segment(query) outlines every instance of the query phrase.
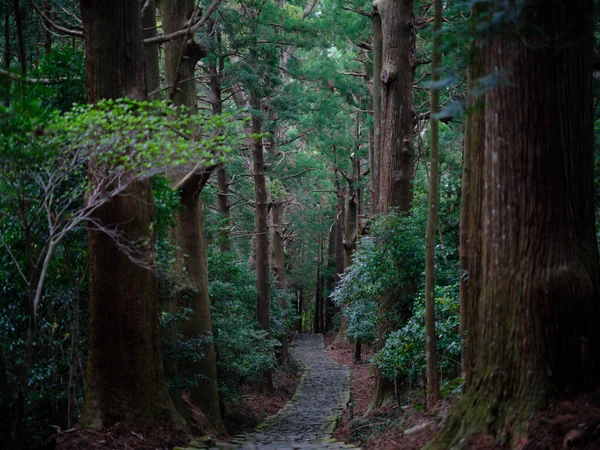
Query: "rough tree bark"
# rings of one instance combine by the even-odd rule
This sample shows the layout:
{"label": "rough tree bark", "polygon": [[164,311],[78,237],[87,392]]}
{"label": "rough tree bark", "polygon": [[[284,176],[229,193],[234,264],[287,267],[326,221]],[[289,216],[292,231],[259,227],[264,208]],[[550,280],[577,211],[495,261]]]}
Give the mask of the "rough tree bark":
{"label": "rough tree bark", "polygon": [[[466,336],[466,331],[477,324],[476,320],[477,316],[476,311],[481,285],[481,256],[482,248],[481,223],[482,205],[481,201],[483,185],[483,147],[485,132],[484,112],[485,106],[478,81],[485,73],[481,53],[478,49],[480,42],[479,38],[472,46],[468,76],[467,110],[468,114],[466,126],[463,153],[463,164],[461,202],[460,237],[460,333],[463,344],[462,363],[465,380],[465,388],[469,386],[473,363],[476,335],[470,336],[471,346],[465,348]],[[482,5],[473,8],[473,15],[477,16],[482,13]]]}
{"label": "rough tree bark", "polygon": [[[414,116],[413,83],[415,63],[415,37],[413,0],[376,0],[372,6],[380,16],[382,29],[381,110],[380,128],[381,138],[379,213],[386,214],[393,208],[401,212],[408,212],[412,199],[413,157],[413,124]],[[380,300],[377,327],[377,347],[381,348],[389,331],[397,329],[398,325],[391,314],[396,299],[394,293],[388,293]],[[394,399],[394,385],[384,378],[379,370],[376,370],[374,395],[370,407],[378,407]]]}
{"label": "rough tree bark", "polygon": [[[435,117],[439,112],[440,93],[439,88],[433,88],[431,93],[430,124],[430,169],[429,202],[425,243],[426,278],[425,295],[426,306],[425,311],[426,340],[427,380],[427,411],[432,411],[440,400],[440,390],[438,373],[435,322],[435,230],[438,220],[439,182],[440,172],[439,157],[439,120]],[[434,34],[432,65],[432,82],[436,83],[440,78],[441,56],[440,52],[441,42],[442,6],[441,0],[435,0],[434,5],[435,14],[434,23]]]}
{"label": "rough tree bark", "polygon": [[467,365],[469,382],[463,397],[452,413],[446,426],[429,448],[441,449],[456,448],[462,440],[478,433],[487,433],[497,439],[496,448],[524,448],[528,425],[533,413],[545,409],[553,400],[574,398],[578,393],[595,392],[598,386],[600,368],[598,347],[600,343],[599,260],[596,240],[593,177],[592,47],[593,41],[593,0],[574,3],[534,0],[527,3],[517,16],[505,10],[510,5],[498,0],[489,4],[495,17],[509,17],[508,21],[496,26],[483,49],[484,74],[496,74],[497,82],[485,94],[485,131],[482,148],[482,165],[470,170],[482,172],[483,184],[480,197],[471,196],[471,202],[481,204],[481,221],[476,224],[482,227],[480,290],[475,309],[468,309],[467,354],[472,354],[472,366]]}
{"label": "rough tree bark", "polygon": [[[223,433],[225,429],[221,415],[217,385],[216,356],[213,339],[208,284],[207,245],[203,230],[203,214],[201,194],[212,173],[213,168],[187,167],[190,171],[175,184],[180,196],[181,208],[178,213],[175,234],[176,241],[181,249],[185,274],[190,283],[191,307],[194,311],[191,319],[183,324],[181,330],[184,337],[192,339],[202,337],[207,338],[202,347],[203,359],[195,362],[189,362],[186,369],[200,376],[200,381],[186,393],[193,404],[200,408],[209,423],[209,427],[217,433]],[[165,46],[165,72],[169,90],[169,97],[174,104],[188,107],[192,112],[196,112],[196,84],[194,76],[197,62],[208,54],[208,49],[203,45],[195,43],[190,35],[169,41]],[[162,0],[161,5],[161,15],[165,33],[169,33],[182,29],[195,11],[195,2],[191,0]],[[194,418],[185,400],[182,404],[177,398],[175,403],[189,420]],[[198,422],[197,426],[201,429],[206,425]]]}
{"label": "rough tree bark", "polygon": [[[174,411],[166,388],[159,345],[157,300],[155,290],[155,279],[152,268],[143,267],[133,262],[102,232],[89,229],[90,288],[87,380],[82,425],[97,428],[109,426],[119,422],[131,426],[149,426],[167,422],[176,423],[180,421]],[[139,0],[80,0],[84,29],[87,96],[90,103],[109,98],[129,98],[143,101],[146,97],[146,85]],[[97,212],[96,220],[108,226],[116,225],[131,242],[153,242],[148,232],[153,219],[151,180],[135,181],[124,195],[115,198]],[[154,248],[151,243],[143,249],[151,266]]]}
{"label": "rough tree bark", "polygon": [[[269,254],[268,199],[266,183],[266,170],[264,160],[264,150],[262,137],[256,137],[262,133],[262,121],[260,117],[260,101],[252,94],[250,102],[254,110],[252,117],[252,131],[255,136],[252,140],[255,216],[255,235],[256,255],[255,259],[258,297],[257,302],[257,309],[259,328],[268,332],[270,328],[270,299]],[[264,374],[263,390],[268,393],[273,391],[272,375],[270,371]]]}
{"label": "rough tree bark", "polygon": [[381,81],[382,59],[382,31],[381,16],[375,6],[371,17],[373,34],[372,39],[373,65],[372,107],[374,123],[373,128],[373,149],[370,162],[371,178],[371,213],[374,215],[379,213],[380,193],[380,178],[381,148]]}

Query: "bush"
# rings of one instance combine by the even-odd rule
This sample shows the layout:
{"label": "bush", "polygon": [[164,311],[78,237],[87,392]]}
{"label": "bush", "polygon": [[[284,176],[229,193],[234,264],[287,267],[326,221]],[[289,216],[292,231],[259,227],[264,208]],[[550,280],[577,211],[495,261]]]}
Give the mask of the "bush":
{"label": "bush", "polygon": [[371,235],[361,238],[352,264],[344,274],[341,281],[331,295],[335,305],[344,306],[349,320],[346,335],[352,339],[359,339],[363,342],[372,342],[375,338],[375,325],[377,317],[377,303],[382,296],[389,292],[393,292],[397,299],[398,309],[389,313],[401,318],[407,316],[412,306],[412,301],[424,268],[424,250],[423,246],[424,220],[423,215],[415,214],[408,216],[401,213],[391,213],[380,218],[371,225]]}
{"label": "bush", "polygon": [[[217,368],[221,398],[227,403],[235,402],[239,396],[239,386],[246,381],[260,382],[263,372],[276,368],[275,349],[281,345],[264,331],[258,329],[256,314],[257,293],[254,275],[247,264],[236,260],[233,254],[215,253],[209,257],[209,293],[211,298],[213,330],[217,355]],[[282,320],[278,301],[271,301],[271,325],[275,335],[282,332]]]}
{"label": "bush", "polygon": [[[425,333],[425,295],[423,290],[414,301],[414,314],[402,328],[390,334],[383,348],[376,358],[376,363],[386,378],[392,380],[400,378],[404,384],[414,385],[421,383],[426,374]],[[461,365],[461,343],[459,331],[460,315],[459,283],[450,286],[436,287],[436,327],[438,366],[441,380],[450,380],[460,375]]]}

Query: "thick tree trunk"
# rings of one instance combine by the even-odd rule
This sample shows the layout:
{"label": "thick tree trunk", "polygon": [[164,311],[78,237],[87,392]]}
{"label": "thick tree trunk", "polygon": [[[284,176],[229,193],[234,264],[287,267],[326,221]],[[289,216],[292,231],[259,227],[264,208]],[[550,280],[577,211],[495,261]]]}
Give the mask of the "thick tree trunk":
{"label": "thick tree trunk", "polygon": [[[485,75],[482,56],[477,47],[481,41],[477,40],[472,48],[468,77],[467,110],[468,114],[464,141],[461,201],[460,248],[460,332],[463,343],[462,364],[465,377],[465,388],[469,386],[475,354],[475,335],[468,337],[472,345],[465,347],[466,331],[477,326],[477,304],[481,287],[481,265],[482,243],[481,226],[483,177],[483,148],[485,133],[484,111],[485,107],[478,80]],[[482,13],[481,6],[473,8],[473,15],[478,15]]]}
{"label": "thick tree trunk", "polygon": [[[393,207],[402,212],[409,211],[412,198],[413,158],[413,120],[414,116],[413,83],[415,63],[415,40],[413,0],[379,0],[374,3],[374,7],[381,17],[382,34],[381,107],[380,129],[381,133],[380,185],[379,212],[386,215]],[[376,349],[382,347],[389,332],[398,328],[399,323],[390,315],[397,298],[391,291],[380,300],[378,315]],[[371,406],[375,408],[394,400],[394,387],[392,383],[384,379],[380,371],[376,370],[375,390]]]}
{"label": "thick tree trunk", "polygon": [[[159,346],[157,301],[152,267],[143,267],[134,263],[102,232],[89,229],[90,287],[87,381],[82,423],[86,427],[105,427],[119,422],[132,426],[149,426],[177,420],[167,392]],[[93,0],[81,0],[86,50],[86,78],[88,101],[94,103],[101,99],[126,97],[139,100],[146,99],[146,88],[139,0],[107,0],[101,3]],[[118,225],[122,233],[132,242],[145,242],[149,240],[149,230],[153,219],[152,192],[149,180],[133,182],[125,195],[115,198],[97,212],[95,219],[106,225]],[[153,245],[149,244],[145,250],[148,260],[152,261]]]}
{"label": "thick tree trunk", "polygon": [[[214,347],[208,285],[207,248],[203,230],[203,217],[201,197],[201,191],[211,175],[208,171],[198,182],[190,183],[180,190],[181,203],[182,207],[178,215],[177,240],[184,254],[185,272],[191,284],[192,299],[190,306],[194,311],[192,317],[181,326],[184,337],[194,339],[202,336],[208,340],[202,347],[204,358],[199,361],[191,363],[185,370],[202,377],[197,384],[189,390],[188,394],[191,401],[202,410],[214,431],[221,433],[225,431],[221,415],[217,385],[216,355]],[[198,424],[201,428],[204,424]],[[190,413],[186,411],[186,416]]]}
{"label": "thick tree trunk", "polygon": [[[425,294],[426,309],[425,314],[426,336],[427,384],[427,411],[432,411],[440,400],[440,390],[438,373],[435,322],[435,230],[438,219],[439,181],[439,122],[436,116],[439,112],[440,93],[438,88],[434,88],[431,93],[430,146],[430,172],[429,203],[425,243],[426,279]],[[432,62],[432,83],[439,81],[439,72],[441,64],[441,56],[440,52],[441,42],[442,6],[441,0],[435,0],[434,5],[435,13],[433,53]]]}
{"label": "thick tree trunk", "polygon": [[[463,439],[482,431],[498,439],[497,447],[523,448],[528,425],[533,413],[545,409],[552,400],[573,398],[579,393],[596,391],[600,379],[599,348],[600,343],[599,262],[596,238],[593,181],[592,47],[593,39],[593,2],[589,0],[567,5],[563,2],[533,0],[524,7],[519,16],[498,29],[483,50],[484,73],[497,73],[502,79],[484,94],[486,103],[482,169],[484,182],[481,197],[470,200],[482,204],[481,286],[476,310],[467,313],[477,315],[477,323],[467,329],[467,348],[474,356],[466,392],[443,431],[429,448],[453,448]],[[507,3],[496,0],[492,5],[494,15],[501,18]]]}
{"label": "thick tree trunk", "polygon": [[[191,171],[176,184],[179,191],[181,204],[175,233],[177,244],[182,248],[185,275],[189,279],[191,290],[191,307],[194,311],[191,319],[183,324],[181,331],[185,338],[194,339],[201,337],[206,338],[201,350],[205,357],[201,361],[189,362],[184,369],[200,377],[198,383],[187,392],[190,401],[203,411],[211,429],[219,434],[225,431],[221,415],[217,385],[216,356],[212,334],[212,325],[208,287],[207,245],[203,230],[203,215],[201,194],[212,173],[212,168],[202,172],[200,168],[187,167]],[[192,111],[196,111],[196,84],[194,79],[196,63],[207,54],[207,48],[188,41],[192,36],[185,36],[165,44],[165,72],[168,85],[170,98],[175,105],[188,107]],[[195,4],[194,0],[162,0],[161,5],[161,15],[165,32],[169,33],[182,29],[194,10]],[[187,418],[192,419],[193,415],[188,406],[188,402],[181,402],[178,397],[175,402]],[[198,423],[201,432],[204,424]]]}

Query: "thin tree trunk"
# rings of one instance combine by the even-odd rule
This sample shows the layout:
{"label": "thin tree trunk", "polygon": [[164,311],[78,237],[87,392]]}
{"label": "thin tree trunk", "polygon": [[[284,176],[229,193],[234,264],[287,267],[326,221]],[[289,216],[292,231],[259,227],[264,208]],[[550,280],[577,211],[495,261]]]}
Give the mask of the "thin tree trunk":
{"label": "thin tree trunk", "polygon": [[[99,231],[89,229],[90,291],[87,381],[82,423],[86,427],[101,428],[120,422],[129,426],[152,426],[164,422],[180,423],[180,419],[175,413],[167,392],[160,351],[158,329],[158,310],[153,271],[132,262],[109,237]],[[106,0],[100,5],[95,0],[81,0],[86,50],[86,79],[88,102],[94,103],[102,99],[125,97],[138,100],[146,99],[146,85],[139,0]],[[150,180],[132,182],[125,195],[114,198],[96,213],[95,219],[102,224],[117,224],[124,235],[133,242],[151,242],[146,248],[141,249],[151,262],[154,248],[149,231],[153,218],[153,200]]]}
{"label": "thin tree trunk", "polygon": [[19,59],[21,70],[22,75],[26,75],[27,71],[26,50],[24,39],[23,26],[23,16],[22,11],[20,5],[20,0],[13,0],[13,5],[15,20],[17,36],[18,44]]}
{"label": "thin tree trunk", "polygon": [[79,323],[80,309],[80,285],[78,280],[76,279],[73,265],[71,247],[69,240],[65,241],[65,258],[73,292],[73,299],[71,323],[70,365],[68,387],[67,412],[67,424],[68,428],[72,428],[76,421],[76,398],[77,384],[79,341],[80,341],[79,334],[80,327]]}
{"label": "thin tree trunk", "polygon": [[12,53],[11,43],[10,28],[10,13],[8,7],[5,9],[4,22],[4,67],[9,70],[12,57],[11,53]]}
{"label": "thin tree trunk", "polygon": [[[426,252],[425,256],[426,266],[425,307],[427,378],[427,408],[430,412],[436,407],[440,397],[440,392],[438,372],[435,323],[435,229],[438,218],[439,184],[439,122],[436,116],[439,112],[440,93],[438,88],[433,88],[431,93],[430,146],[430,171],[429,206],[425,244]],[[441,42],[442,4],[441,0],[435,0],[434,5],[435,14],[434,23],[434,35],[432,65],[432,84],[440,80],[439,72],[441,64],[441,56],[440,52]]]}
{"label": "thin tree trunk", "polygon": [[353,354],[353,359],[354,363],[360,363],[361,361],[361,341],[358,337],[355,341],[354,345]]}
{"label": "thin tree trunk", "polygon": [[[260,107],[258,99],[252,94],[251,105],[255,110],[252,119],[253,134],[257,135],[252,139],[255,216],[256,271],[258,299],[257,300],[257,309],[259,329],[270,332],[270,288],[269,271],[268,204],[263,143],[261,137],[256,137],[262,133],[262,123],[259,117]],[[272,374],[269,370],[264,376],[263,390],[267,393],[273,392]]]}
{"label": "thin tree trunk", "polygon": [[10,395],[8,386],[6,365],[4,355],[4,351],[3,342],[0,342],[0,442],[8,443],[10,439],[10,429],[11,425],[10,421],[11,417],[9,409],[9,403]]}
{"label": "thin tree trunk", "polygon": [[[151,94],[160,88],[159,52],[158,45],[154,45],[146,45],[144,48],[145,70],[148,96],[151,101],[155,95]],[[142,14],[143,34],[144,38],[151,38],[157,36],[156,5],[154,0],[146,0]]]}

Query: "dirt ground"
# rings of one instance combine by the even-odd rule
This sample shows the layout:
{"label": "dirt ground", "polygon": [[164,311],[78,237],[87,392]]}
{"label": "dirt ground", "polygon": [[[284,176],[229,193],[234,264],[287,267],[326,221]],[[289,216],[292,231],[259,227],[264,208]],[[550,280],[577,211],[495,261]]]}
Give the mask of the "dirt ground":
{"label": "dirt ground", "polygon": [[447,404],[442,405],[439,413],[433,416],[422,413],[422,405],[418,403],[403,408],[396,405],[390,405],[375,411],[368,411],[374,387],[374,377],[370,369],[370,360],[375,352],[368,346],[362,345],[362,363],[356,364],[353,360],[353,345],[345,342],[333,344],[333,336],[328,335],[325,339],[326,347],[334,359],[350,368],[351,376],[352,408],[345,412],[334,436],[337,440],[356,444],[367,450],[389,450],[393,449],[408,450],[418,450],[440,430],[440,419],[447,411]]}
{"label": "dirt ground", "polygon": [[[424,401],[417,392],[410,403],[402,406],[390,405],[375,411],[368,410],[374,386],[374,378],[370,370],[369,361],[373,354],[371,349],[363,345],[363,362],[357,365],[353,361],[353,345],[348,343],[333,343],[333,336],[326,336],[325,341],[326,347],[334,359],[350,368],[351,376],[352,406],[344,415],[334,437],[339,440],[359,445],[366,450],[419,450],[440,431],[456,398],[446,398],[434,414],[425,414]],[[600,394],[583,396],[574,401],[558,402],[547,411],[537,414],[531,421],[527,436],[519,450],[561,450],[565,449],[588,450],[600,450]],[[462,446],[461,450],[500,450],[506,448],[489,435],[483,434],[471,438]]]}
{"label": "dirt ground", "polygon": [[[149,429],[132,429],[121,424],[117,424],[109,429],[95,430],[87,430],[75,429],[58,432],[47,444],[46,449],[69,450],[170,450],[175,446],[183,446],[190,441],[190,437],[186,432],[170,427],[157,427]],[[292,397],[300,380],[301,372],[300,368],[293,365],[291,369],[280,369],[274,373],[274,392],[270,395],[266,395],[260,392],[256,386],[248,385],[242,387],[242,398],[238,404],[229,408],[225,417],[225,424],[229,432],[229,436],[219,436],[220,439],[227,440],[233,435],[252,430],[267,416],[275,413]]]}

